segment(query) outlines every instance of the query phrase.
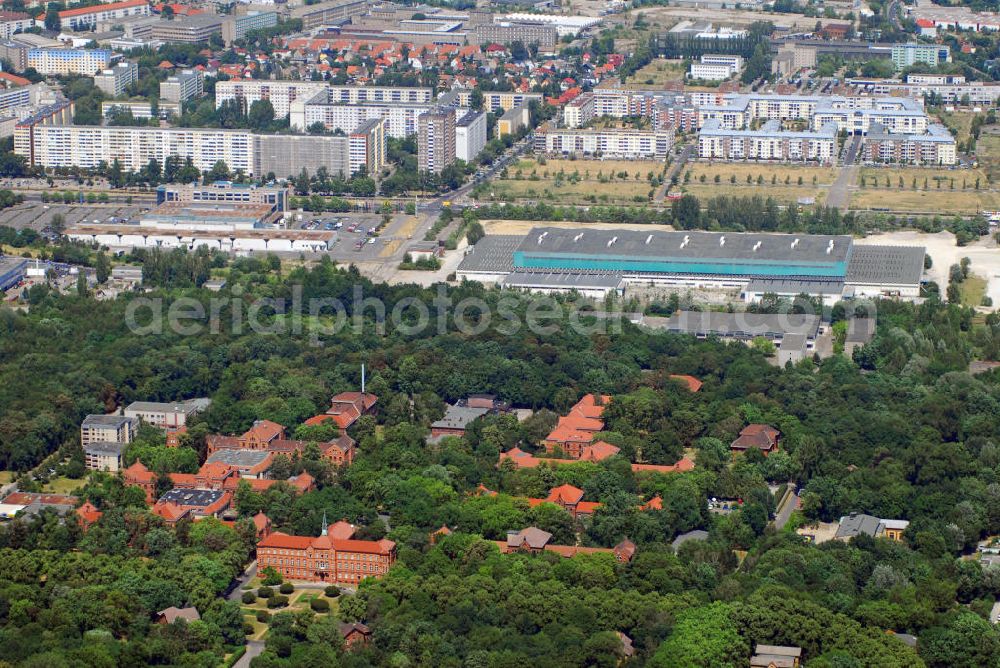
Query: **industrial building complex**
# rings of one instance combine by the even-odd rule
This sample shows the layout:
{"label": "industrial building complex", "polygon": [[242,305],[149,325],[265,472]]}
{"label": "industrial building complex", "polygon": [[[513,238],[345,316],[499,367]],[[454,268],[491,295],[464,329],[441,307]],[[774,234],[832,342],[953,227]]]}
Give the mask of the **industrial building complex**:
{"label": "industrial building complex", "polygon": [[793,297],[804,293],[830,304],[842,298],[887,296],[918,298],[923,271],[924,249],[919,247],[856,245],[850,236],[615,230],[575,230],[539,226],[523,237],[507,235],[487,236],[468,250],[457,270],[458,278],[498,283],[502,286],[548,292],[580,291],[594,297],[624,291],[629,285],[644,286],[662,285],[685,289],[738,291],[745,301],[755,301],[767,293]]}

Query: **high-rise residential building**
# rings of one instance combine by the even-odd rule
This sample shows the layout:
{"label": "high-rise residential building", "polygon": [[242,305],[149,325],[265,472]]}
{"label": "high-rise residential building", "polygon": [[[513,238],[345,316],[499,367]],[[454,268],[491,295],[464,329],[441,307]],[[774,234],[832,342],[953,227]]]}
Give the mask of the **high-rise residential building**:
{"label": "high-rise residential building", "polygon": [[891,57],[896,70],[902,70],[916,64],[925,64],[935,67],[942,63],[951,62],[950,47],[946,45],[914,43],[892,45]]}
{"label": "high-rise residential building", "polygon": [[276,12],[263,11],[252,11],[244,15],[231,17],[222,24],[222,39],[227,46],[238,40],[243,39],[249,32],[268,28],[276,26],[278,22],[278,16]]}
{"label": "high-rise residential building", "polygon": [[296,7],[290,13],[291,19],[302,19],[303,29],[307,31],[325,25],[332,25],[351,17],[363,14],[368,10],[369,4],[367,0],[329,0],[331,1]]}
{"label": "high-rise residential building", "polygon": [[138,80],[138,64],[127,61],[118,63],[113,67],[102,71],[94,76],[94,83],[96,87],[110,97],[116,97],[124,94],[127,87]]}
{"label": "high-rise residential building", "polygon": [[186,69],[160,83],[160,98],[172,102],[183,103],[190,99],[200,96],[204,90],[204,75],[200,70],[192,69]]}
{"label": "high-rise residential building", "polygon": [[456,110],[452,108],[436,107],[418,116],[418,170],[427,172],[439,173],[454,162],[456,158],[455,134],[456,124]]}
{"label": "high-rise residential building", "polygon": [[[265,175],[272,172],[281,177],[297,175],[304,167],[313,174],[322,165],[332,174],[338,173],[347,176],[364,166],[368,173],[375,173],[383,167],[385,156],[384,135],[376,124],[349,136],[277,135],[255,134],[245,130],[103,126],[49,125],[25,121],[16,124],[14,141],[15,153],[26,157],[29,164],[46,167],[73,166],[92,168],[118,161],[124,171],[139,171],[154,158],[162,165],[171,157],[183,160],[190,159],[198,170],[209,171],[221,159],[232,172],[240,171],[249,175]],[[372,142],[372,146],[358,149],[365,142]]]}
{"label": "high-rise residential building", "polygon": [[4,39],[8,39],[13,35],[34,27],[34,20],[29,14],[22,12],[4,11],[0,11],[0,38]]}
{"label": "high-rise residential building", "polygon": [[485,112],[468,111],[458,119],[456,123],[455,146],[456,158],[469,162],[474,161],[484,147],[487,141],[487,118]]}
{"label": "high-rise residential building", "polygon": [[418,128],[418,118],[435,105],[429,104],[394,102],[377,102],[341,103],[331,100],[333,91],[325,90],[318,93],[311,98],[298,100],[292,103],[289,115],[291,128],[298,130],[306,130],[318,123],[329,130],[351,132],[369,120],[380,119],[385,121],[387,134],[392,137],[402,138],[416,133]]}
{"label": "high-rise residential building", "polygon": [[28,50],[26,66],[36,70],[40,75],[52,75],[81,74],[90,76],[109,67],[112,54],[110,50],[100,49],[73,49],[51,48],[37,48]]}

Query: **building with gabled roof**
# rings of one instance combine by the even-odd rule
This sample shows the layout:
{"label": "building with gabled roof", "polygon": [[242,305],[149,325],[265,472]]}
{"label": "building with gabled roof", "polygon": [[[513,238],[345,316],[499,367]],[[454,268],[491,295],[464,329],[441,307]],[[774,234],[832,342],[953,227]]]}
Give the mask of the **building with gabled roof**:
{"label": "building with gabled roof", "polygon": [[156,622],[162,624],[171,624],[180,619],[182,619],[188,622],[193,621],[200,620],[200,615],[196,608],[192,607],[184,608],[179,608],[172,606],[156,613]]}
{"label": "building with gabled roof", "polygon": [[550,544],[552,534],[536,527],[528,527],[524,529],[508,531],[506,541],[495,541],[502,553],[507,554],[519,552],[534,554],[550,552],[566,558],[570,558],[582,554],[613,554],[616,560],[622,563],[627,563],[634,557],[636,545],[626,538],[613,548],[586,547]]}
{"label": "building with gabled roof", "polygon": [[780,431],[766,424],[750,424],[742,429],[737,439],[732,442],[731,449],[735,452],[745,452],[752,449],[758,449],[766,455],[777,449],[780,435]]}
{"label": "building with gabled roof", "polygon": [[259,571],[271,566],[287,579],[355,585],[369,577],[379,578],[387,572],[396,559],[396,546],[393,541],[386,539],[375,541],[353,539],[354,527],[344,522],[338,522],[332,527],[328,526],[325,517],[320,537],[297,536],[275,531],[257,544],[257,563]]}

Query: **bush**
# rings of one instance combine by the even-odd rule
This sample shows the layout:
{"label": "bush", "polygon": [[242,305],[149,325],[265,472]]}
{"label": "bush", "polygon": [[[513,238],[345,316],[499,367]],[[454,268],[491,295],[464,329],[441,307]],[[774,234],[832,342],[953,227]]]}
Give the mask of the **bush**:
{"label": "bush", "polygon": [[258,622],[265,623],[269,622],[271,618],[271,614],[265,610],[258,610],[256,613],[256,618]]}
{"label": "bush", "polygon": [[270,609],[283,607],[287,606],[288,602],[288,597],[283,595],[274,595],[267,599],[267,607]]}
{"label": "bush", "polygon": [[248,623],[244,623],[243,626],[243,630],[245,635],[250,635],[254,633],[254,627],[252,624]]}
{"label": "bush", "polygon": [[248,591],[243,593],[242,598],[242,602],[245,604],[251,604],[255,603],[257,599],[257,595],[252,591]]}
{"label": "bush", "polygon": [[340,594],[340,588],[334,585],[330,585],[325,588],[324,593],[326,597],[332,598],[337,598]]}
{"label": "bush", "polygon": [[286,595],[294,592],[294,586],[290,583],[282,583],[279,588],[279,592]]}
{"label": "bush", "polygon": [[313,611],[318,613],[327,612],[330,610],[329,602],[324,599],[320,598],[315,598],[310,601],[310,606]]}
{"label": "bush", "polygon": [[273,590],[269,587],[260,587],[257,592],[258,597],[266,599],[269,598],[274,594]]}

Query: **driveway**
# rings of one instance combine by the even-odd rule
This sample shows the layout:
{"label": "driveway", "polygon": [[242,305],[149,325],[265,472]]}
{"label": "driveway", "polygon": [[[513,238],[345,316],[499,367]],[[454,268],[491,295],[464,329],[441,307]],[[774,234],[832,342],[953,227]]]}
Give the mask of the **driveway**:
{"label": "driveway", "polygon": [[232,589],[226,596],[227,600],[234,601],[240,601],[243,593],[243,587],[256,576],[257,568],[256,560],[244,571],[242,576],[237,581],[235,585]]}
{"label": "driveway", "polygon": [[797,494],[793,493],[786,496],[785,501],[778,509],[774,521],[775,528],[780,531],[788,522],[793,511],[798,507],[800,498]]}
{"label": "driveway", "polygon": [[249,668],[252,659],[260,655],[265,650],[265,643],[262,641],[248,641],[246,651],[242,657],[233,665],[233,668]]}

